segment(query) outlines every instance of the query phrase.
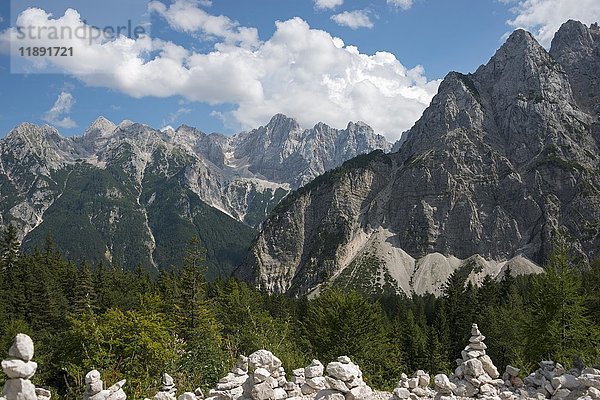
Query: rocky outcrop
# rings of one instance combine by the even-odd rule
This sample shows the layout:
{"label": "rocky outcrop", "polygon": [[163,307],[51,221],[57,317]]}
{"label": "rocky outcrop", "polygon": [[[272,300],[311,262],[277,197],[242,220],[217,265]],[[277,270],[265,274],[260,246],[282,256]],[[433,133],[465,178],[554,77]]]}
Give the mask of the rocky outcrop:
{"label": "rocky outcrop", "polygon": [[[453,257],[463,260],[476,256],[489,261],[527,260],[538,265],[545,261],[552,250],[552,243],[557,234],[569,237],[578,256],[585,262],[599,256],[600,185],[598,131],[589,107],[583,105],[576,85],[572,85],[569,70],[550,54],[566,54],[566,50],[547,52],[528,32],[517,30],[486,64],[471,74],[449,73],[432,102],[411,130],[396,154],[375,153],[348,161],[344,166],[290,195],[265,223],[243,266],[236,271],[236,275],[268,291],[302,295],[315,290],[325,280],[334,285],[339,277],[347,287],[347,277],[363,282],[397,283],[396,288],[407,293],[414,271],[410,258],[416,260],[438,253],[449,260]],[[600,60],[600,52],[580,50],[591,60]],[[600,70],[591,68],[584,71],[592,79],[599,79]],[[563,35],[562,47],[569,48],[569,35]],[[583,31],[596,32],[594,26]]]}

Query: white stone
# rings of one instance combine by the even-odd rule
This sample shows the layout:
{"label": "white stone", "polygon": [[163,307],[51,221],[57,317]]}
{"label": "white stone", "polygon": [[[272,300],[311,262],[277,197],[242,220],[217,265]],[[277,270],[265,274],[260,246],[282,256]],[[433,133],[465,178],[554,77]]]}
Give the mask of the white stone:
{"label": "white stone", "polygon": [[[587,391],[591,398],[596,400],[599,399],[600,399],[600,390],[594,387],[590,387]],[[567,395],[571,393],[569,391],[569,393]],[[565,397],[567,396],[563,396],[563,398]]]}
{"label": "white stone", "polygon": [[30,379],[35,374],[37,367],[37,363],[32,361],[26,362],[20,359],[9,359],[1,361],[2,370],[9,378],[14,379],[19,378],[26,379]]}
{"label": "white stone", "polygon": [[247,375],[237,375],[230,373],[225,377],[220,379],[219,383],[217,383],[217,390],[230,390],[236,387],[242,386],[248,379],[250,377]]}
{"label": "white stone", "polygon": [[337,361],[342,363],[345,364],[349,364],[351,361],[351,359],[347,356],[341,356],[337,358]]}
{"label": "white stone", "polygon": [[29,380],[23,379],[10,379],[5,382],[3,392],[3,396],[8,400],[37,400],[37,396],[35,390],[35,386]]}
{"label": "white stone", "polygon": [[326,379],[323,377],[315,377],[313,378],[306,379],[306,384],[316,390],[316,391],[325,389],[329,388]]}
{"label": "white stone", "polygon": [[479,331],[478,326],[477,324],[472,324],[471,332],[471,336],[481,336],[481,332]]}
{"label": "white stone", "polygon": [[482,362],[477,359],[468,359],[464,364],[464,373],[473,377],[477,377],[483,374],[484,372]]}
{"label": "white stone", "polygon": [[401,400],[409,399],[410,395],[410,391],[408,389],[404,388],[395,388],[393,392],[394,396]]}
{"label": "white stone", "polygon": [[264,368],[271,372],[278,370],[278,368],[282,366],[281,360],[275,356],[271,352],[267,350],[261,349],[251,354],[248,358],[248,363],[251,370],[255,370],[257,368]]}
{"label": "white stone", "polygon": [[300,368],[292,370],[292,376],[303,377],[305,377],[305,369],[303,368]]}
{"label": "white stone", "polygon": [[305,368],[304,373],[305,378],[312,378],[319,377],[323,376],[324,368],[323,364],[318,360],[314,360],[313,359],[311,364]]}
{"label": "white stone", "polygon": [[479,360],[482,364],[482,366],[484,370],[492,379],[496,379],[499,377],[499,373],[497,369],[494,365],[491,359],[488,355],[484,355],[480,357],[479,356]]}
{"label": "white stone", "polygon": [[327,376],[326,378],[325,376],[328,385],[330,389],[336,390],[343,393],[347,393],[350,390],[343,381]]}
{"label": "white stone", "polygon": [[282,400],[287,398],[288,396],[286,391],[282,388],[275,388],[274,391],[275,400]]}
{"label": "white stone", "polygon": [[430,377],[428,374],[424,373],[420,375],[419,374],[418,379],[419,379],[418,386],[425,387],[427,387],[430,383]]}
{"label": "white stone", "polygon": [[577,379],[577,381],[582,385],[589,388],[589,387],[593,387],[597,389],[600,389],[600,375],[596,374],[592,374],[587,373],[580,375]]}
{"label": "white stone", "polygon": [[29,336],[25,334],[20,333],[16,335],[16,336],[11,347],[10,348],[8,354],[9,357],[17,358],[24,361],[28,362],[33,358],[34,354],[34,345],[32,340]]}
{"label": "white stone", "polygon": [[[266,381],[262,383],[253,386],[251,393],[252,399],[257,400],[275,400],[275,393],[273,389]],[[254,362],[250,361],[251,368],[253,363]]]}
{"label": "white stone", "polygon": [[354,388],[350,390],[350,392],[346,394],[346,400],[370,400],[371,397],[373,393],[371,388],[365,384]]}
{"label": "white stone", "polygon": [[178,400],[197,400],[196,395],[193,393],[189,392],[185,392],[178,397]]}
{"label": "white stone", "polygon": [[361,375],[360,371],[356,365],[351,363],[347,364],[344,364],[340,362],[332,362],[328,364],[326,369],[328,374],[332,377],[344,381],[351,381],[355,378]]}
{"label": "white stone", "polygon": [[414,389],[418,387],[419,378],[409,378],[408,381],[408,385],[410,389]]}
{"label": "white stone", "polygon": [[271,376],[270,372],[264,368],[256,368],[253,374],[254,380],[255,383],[259,383],[263,382],[268,378]]}
{"label": "white stone", "polygon": [[100,372],[94,369],[87,373],[85,377],[85,383],[88,384],[100,380],[101,376],[100,377]]}
{"label": "white stone", "polygon": [[[451,393],[453,388],[452,385],[453,385],[450,381],[447,375],[443,374],[439,374],[434,377],[434,381],[435,385],[438,390],[439,391],[445,394],[447,394]],[[456,386],[453,387],[456,388]]]}

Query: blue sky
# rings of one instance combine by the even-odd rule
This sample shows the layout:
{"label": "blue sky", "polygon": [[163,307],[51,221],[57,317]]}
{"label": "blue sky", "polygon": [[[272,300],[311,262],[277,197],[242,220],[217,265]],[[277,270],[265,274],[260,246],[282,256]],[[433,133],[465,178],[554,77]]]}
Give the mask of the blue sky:
{"label": "blue sky", "polygon": [[[296,118],[306,127],[320,121],[342,128],[349,120],[363,120],[392,140],[414,123],[435,93],[439,81],[450,71],[472,72],[491,57],[507,33],[520,26],[531,30],[546,47],[557,27],[569,17],[592,23],[600,18],[600,6],[596,0],[582,0],[576,3],[568,0],[273,0],[155,0],[149,6],[148,1],[17,0],[0,4],[0,135],[4,135],[21,122],[50,123],[66,135],[81,134],[97,116],[103,115],[117,123],[126,118],[158,128],[188,124],[205,131],[230,133],[266,123],[273,113],[282,112]],[[35,66],[15,53],[20,44],[36,46],[36,40],[17,44],[11,33],[19,16],[30,23],[74,25],[117,26],[130,21],[149,30],[152,41],[132,40],[122,47],[109,39],[85,49],[76,47],[74,56],[60,64],[49,58],[44,66]],[[34,14],[29,7],[35,7],[53,15]],[[99,74],[90,74],[90,65],[98,66]],[[78,13],[64,16],[69,7]]]}

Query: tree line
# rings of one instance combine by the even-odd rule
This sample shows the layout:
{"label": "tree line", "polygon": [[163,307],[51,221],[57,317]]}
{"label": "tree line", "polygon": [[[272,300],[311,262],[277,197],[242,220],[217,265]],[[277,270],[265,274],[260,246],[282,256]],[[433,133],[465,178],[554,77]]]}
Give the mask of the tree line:
{"label": "tree line", "polygon": [[269,295],[233,279],[207,282],[203,248],[197,238],[190,241],[181,265],[162,271],[153,279],[143,265],[129,272],[116,265],[75,264],[62,257],[48,236],[44,247],[29,254],[21,254],[15,229],[9,226],[0,240],[0,352],[7,351],[16,332],[28,333],[34,340],[39,367],[33,382],[64,398],[79,398],[83,391],[85,373],[97,368],[109,384],[127,378],[126,392],[134,398],[151,397],[159,387],[162,371],[174,375],[179,390],[210,389],[233,365],[238,355],[265,348],[281,358],[287,371],[308,365],[314,357],[326,363],[341,355],[349,355],[361,368],[368,383],[376,389],[393,389],[402,372],[411,373],[417,370],[451,373],[470,335],[471,323],[476,322],[487,339],[488,353],[502,371],[507,363],[530,372],[541,359],[551,359],[569,366],[578,361],[592,366],[598,362],[600,338],[600,261],[584,267],[573,262],[567,248],[560,245],[545,265],[546,273],[534,276],[512,277],[509,270],[499,281],[487,278],[479,288],[467,282],[466,274],[458,270],[449,277],[442,296],[367,295],[326,286],[316,299],[295,299],[280,295]]}

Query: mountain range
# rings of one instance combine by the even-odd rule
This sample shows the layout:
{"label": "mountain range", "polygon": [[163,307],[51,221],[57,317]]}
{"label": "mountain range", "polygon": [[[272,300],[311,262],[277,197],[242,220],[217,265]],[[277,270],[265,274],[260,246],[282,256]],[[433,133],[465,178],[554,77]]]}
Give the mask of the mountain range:
{"label": "mountain range", "polygon": [[458,270],[475,283],[487,274],[500,279],[508,268],[513,274],[542,272],[538,266],[547,259],[559,237],[569,242],[580,260],[586,262],[600,256],[600,101],[600,29],[597,24],[586,26],[576,21],[568,21],[558,31],[548,52],[525,30],[515,30],[488,63],[469,74],[451,72],[445,77],[429,107],[405,136],[405,141],[394,154],[376,151],[349,161],[339,168],[326,173],[285,198],[264,223],[243,264],[234,274],[267,291],[295,295],[317,293],[323,284],[376,292],[412,293],[439,292],[449,275]]}
{"label": "mountain range", "polygon": [[364,123],[349,123],[346,129],[338,130],[321,123],[310,129],[302,129],[296,121],[283,115],[275,115],[268,124],[260,128],[230,136],[215,133],[207,134],[185,125],[175,129],[157,130],[142,124],[124,121],[117,125],[100,116],[81,136],[63,137],[55,128],[24,123],[12,130],[0,143],[0,225],[16,225],[24,250],[41,248],[49,234],[66,257],[77,261],[110,262],[130,269],[140,265],[156,269],[178,264],[191,237],[198,236],[207,250],[210,277],[227,276],[242,260],[260,225],[276,205],[293,190],[326,171],[357,155],[377,149],[389,150],[393,146]]}

